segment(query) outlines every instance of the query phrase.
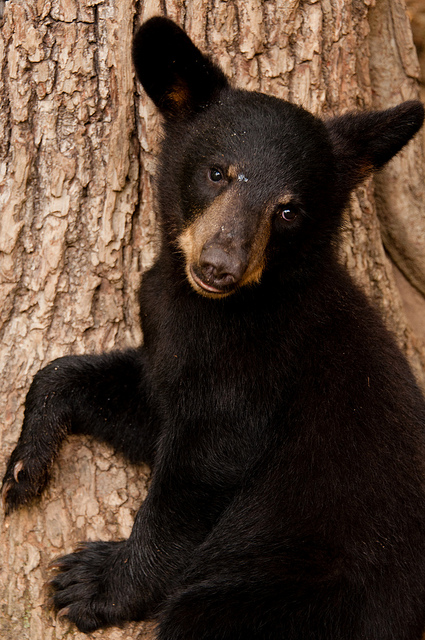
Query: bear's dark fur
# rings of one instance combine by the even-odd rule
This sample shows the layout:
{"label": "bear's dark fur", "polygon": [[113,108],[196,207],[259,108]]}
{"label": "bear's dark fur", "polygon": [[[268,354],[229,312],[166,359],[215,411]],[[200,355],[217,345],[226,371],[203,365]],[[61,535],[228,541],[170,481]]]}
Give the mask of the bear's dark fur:
{"label": "bear's dark fur", "polygon": [[425,403],[408,365],[377,313],[337,260],[335,247],[343,210],[354,186],[396,154],[421,127],[425,113],[420,102],[408,102],[383,112],[352,114],[324,122],[294,104],[261,94],[231,88],[223,72],[199,52],[184,32],[165,18],[154,18],[141,27],[132,49],[138,76],[164,117],[164,137],[159,165],[157,187],[162,237],[160,256],[143,279],[140,296],[144,346],[127,352],[59,358],[37,374],[27,396],[24,427],[4,478],[3,495],[8,511],[28,502],[45,487],[53,461],[67,433],[89,433],[127,456],[131,462],[148,461],[153,467],[152,485],[127,541],[90,543],[57,561],[58,572],[52,583],[54,607],[85,632],[130,620],[157,618],[159,640],[419,640],[425,624]]}

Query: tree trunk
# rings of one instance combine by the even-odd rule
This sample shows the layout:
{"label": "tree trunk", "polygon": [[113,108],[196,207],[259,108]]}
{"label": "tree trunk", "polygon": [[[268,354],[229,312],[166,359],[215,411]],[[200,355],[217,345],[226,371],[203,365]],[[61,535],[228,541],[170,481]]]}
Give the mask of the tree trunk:
{"label": "tree trunk", "polygon": [[[352,109],[387,107],[417,96],[418,64],[403,0],[266,0],[185,0],[140,0],[8,0],[0,27],[0,351],[2,393],[0,397],[2,469],[19,435],[26,391],[35,372],[50,360],[63,354],[96,352],[140,343],[136,298],[140,276],[155,257],[156,237],[152,183],[161,124],[152,105],[135,82],[130,55],[132,35],[138,22],[161,12],[178,21],[204,51],[210,52],[240,87],[264,91],[300,104],[325,117]],[[128,536],[136,509],[147,492],[148,468],[132,468],[105,447],[81,438],[71,438],[63,449],[48,489],[38,503],[1,520],[0,635],[4,640],[86,638],[65,621],[56,620],[45,607],[49,563],[84,539],[115,539]],[[347,214],[341,257],[382,311],[409,358],[420,383],[425,383],[425,238],[422,139],[419,135],[381,175],[358,189]],[[113,629],[93,636],[107,639],[152,638],[152,625],[134,624],[123,630]]]}

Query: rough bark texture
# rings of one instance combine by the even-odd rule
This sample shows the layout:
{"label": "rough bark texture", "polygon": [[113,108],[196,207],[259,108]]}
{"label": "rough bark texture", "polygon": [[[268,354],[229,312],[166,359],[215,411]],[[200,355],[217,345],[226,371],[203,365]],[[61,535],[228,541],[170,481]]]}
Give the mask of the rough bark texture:
{"label": "rough bark texture", "polygon": [[[135,84],[130,57],[131,36],[138,21],[163,12],[182,24],[201,49],[211,52],[240,87],[262,90],[298,103],[326,117],[355,108],[386,107],[418,95],[419,69],[403,0],[319,0],[186,0],[8,0],[0,28],[0,256],[1,470],[19,434],[26,391],[35,372],[49,360],[67,353],[94,352],[138,343],[141,339],[137,316],[136,293],[141,273],[152,263],[157,245],[152,200],[152,181],[160,124],[153,107]],[[48,577],[48,563],[85,539],[115,539],[129,535],[134,513],[147,491],[148,469],[132,469],[105,448],[82,439],[70,439],[55,466],[53,482],[39,503],[6,519],[0,514],[0,635],[4,640],[86,638],[64,621],[56,621],[45,608],[46,595],[43,586]],[[422,383],[425,379],[424,310],[425,268],[424,175],[420,136],[375,182],[370,182],[356,191],[347,220],[341,257],[384,312]],[[93,634],[106,639],[151,638],[151,626],[140,624]],[[383,247],[381,237],[404,275],[394,268]]]}
{"label": "rough bark texture", "polygon": [[408,12],[411,22],[414,41],[418,55],[421,71],[420,83],[422,92],[425,90],[425,0],[407,0],[407,6]]}

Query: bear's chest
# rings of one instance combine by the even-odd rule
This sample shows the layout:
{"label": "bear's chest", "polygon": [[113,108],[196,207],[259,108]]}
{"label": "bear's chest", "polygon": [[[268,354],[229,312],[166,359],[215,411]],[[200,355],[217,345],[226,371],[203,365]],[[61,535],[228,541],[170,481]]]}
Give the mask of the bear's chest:
{"label": "bear's chest", "polygon": [[279,421],[277,417],[284,401],[282,389],[275,385],[266,373],[261,373],[243,350],[240,343],[234,343],[231,354],[229,346],[221,351],[203,349],[201,355],[191,343],[188,338],[182,350],[174,349],[170,357],[163,357],[157,365],[156,392],[164,427],[164,453],[170,467],[177,469],[176,476],[185,478],[185,486],[192,486],[213,501],[218,487],[226,491],[234,490],[253,466],[257,458],[270,444]]}
{"label": "bear's chest", "polygon": [[292,332],[287,332],[277,303],[255,304],[243,297],[221,301],[206,300],[197,295],[180,295],[167,289],[163,275],[155,266],[145,277],[141,293],[142,322],[145,339],[145,347],[150,363],[153,395],[164,422],[182,438],[187,437],[191,442],[191,447],[198,446],[203,454],[212,450],[234,455],[235,448],[252,449],[281,423],[288,397],[292,391],[295,378],[293,370],[297,348],[293,339],[286,339]]}

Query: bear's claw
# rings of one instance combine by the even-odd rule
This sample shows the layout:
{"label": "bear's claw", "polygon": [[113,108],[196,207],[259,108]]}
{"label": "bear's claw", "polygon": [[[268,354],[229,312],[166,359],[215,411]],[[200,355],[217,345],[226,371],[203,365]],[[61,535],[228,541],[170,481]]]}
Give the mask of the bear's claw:
{"label": "bear's claw", "polygon": [[6,482],[3,485],[1,492],[1,496],[3,508],[6,513],[6,515],[9,511],[9,506],[7,502],[7,496],[9,491],[13,485],[12,481],[10,480]]}
{"label": "bear's claw", "polygon": [[1,493],[2,503],[6,514],[9,514],[22,505],[27,504],[42,492],[47,483],[49,475],[49,465],[34,456],[30,455],[18,444],[10,459],[3,481]]}
{"label": "bear's claw", "polygon": [[16,483],[19,483],[19,474],[24,468],[24,464],[22,460],[19,460],[15,465],[13,471],[13,476],[15,480]]}

